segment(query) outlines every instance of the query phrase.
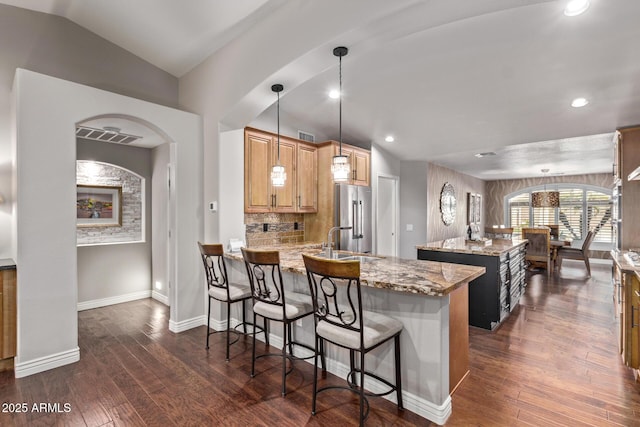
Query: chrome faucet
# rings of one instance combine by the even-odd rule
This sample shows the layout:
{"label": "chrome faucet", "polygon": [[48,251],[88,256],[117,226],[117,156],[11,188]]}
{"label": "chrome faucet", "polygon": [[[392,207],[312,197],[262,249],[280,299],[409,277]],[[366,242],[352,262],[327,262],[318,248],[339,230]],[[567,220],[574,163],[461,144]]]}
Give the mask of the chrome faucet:
{"label": "chrome faucet", "polygon": [[333,234],[335,231],[342,230],[349,230],[353,228],[352,226],[342,226],[338,227],[333,227],[329,230],[327,242],[328,242],[327,247],[327,258],[333,258]]}

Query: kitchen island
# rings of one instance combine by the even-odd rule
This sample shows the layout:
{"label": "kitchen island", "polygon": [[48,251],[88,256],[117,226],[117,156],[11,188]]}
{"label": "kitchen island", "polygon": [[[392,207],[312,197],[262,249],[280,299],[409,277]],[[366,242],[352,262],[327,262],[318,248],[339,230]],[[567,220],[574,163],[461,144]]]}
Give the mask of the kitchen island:
{"label": "kitchen island", "polygon": [[[484,274],[485,268],[445,263],[402,259],[394,257],[370,257],[374,259],[361,262],[361,281],[363,288],[363,302],[367,309],[391,316],[403,322],[404,328],[401,337],[401,353],[404,407],[438,424],[444,424],[451,412],[451,393],[468,372],[468,283]],[[281,266],[286,284],[296,291],[309,294],[306,272],[301,254],[317,255],[320,251],[320,245],[290,245],[263,249],[276,249],[280,251]],[[377,373],[386,378],[393,378],[393,350],[384,346],[367,354],[368,366],[373,366]],[[348,353],[329,345],[326,351],[328,371],[344,379],[348,371]],[[233,281],[247,283],[246,273],[241,253],[227,253]],[[295,335],[297,340],[313,346],[313,318],[304,318],[301,326],[296,326]],[[269,338],[273,346],[282,346],[280,331],[273,331]],[[372,379],[367,379],[367,388],[375,392],[380,392],[385,388]],[[393,402],[395,397],[387,396]]]}
{"label": "kitchen island", "polygon": [[469,283],[469,325],[491,330],[496,329],[506,318],[517,305],[526,285],[525,276],[525,251],[527,240],[517,240],[495,239],[487,241],[470,242],[462,237],[433,242],[417,246],[417,259],[481,266],[486,267],[486,274]]}

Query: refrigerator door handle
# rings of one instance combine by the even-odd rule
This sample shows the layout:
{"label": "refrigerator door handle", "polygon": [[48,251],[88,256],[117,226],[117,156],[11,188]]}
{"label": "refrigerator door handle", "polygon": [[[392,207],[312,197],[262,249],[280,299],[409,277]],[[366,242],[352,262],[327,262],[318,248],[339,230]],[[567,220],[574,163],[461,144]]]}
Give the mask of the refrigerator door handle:
{"label": "refrigerator door handle", "polygon": [[354,239],[358,238],[358,231],[359,227],[358,220],[359,219],[358,212],[358,204],[357,200],[352,200],[352,238]]}
{"label": "refrigerator door handle", "polygon": [[359,215],[360,213],[359,221],[358,234],[358,238],[363,238],[363,227],[364,217],[363,219],[364,211],[362,201],[359,201]]}

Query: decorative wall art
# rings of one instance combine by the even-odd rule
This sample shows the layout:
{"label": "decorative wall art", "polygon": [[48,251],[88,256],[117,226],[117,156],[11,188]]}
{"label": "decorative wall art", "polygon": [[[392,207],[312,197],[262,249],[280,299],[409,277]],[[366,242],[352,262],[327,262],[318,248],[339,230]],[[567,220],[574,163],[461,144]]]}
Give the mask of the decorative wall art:
{"label": "decorative wall art", "polygon": [[443,223],[448,226],[454,223],[455,221],[457,204],[456,199],[454,187],[451,183],[446,182],[443,186],[441,191],[440,200],[440,207],[442,218]]}
{"label": "decorative wall art", "polygon": [[77,185],[77,203],[76,207],[77,215],[77,225],[80,227],[111,226],[122,226],[122,186],[116,186]]}
{"label": "decorative wall art", "polygon": [[467,222],[469,225],[474,224],[480,224],[482,217],[482,194],[467,193]]}

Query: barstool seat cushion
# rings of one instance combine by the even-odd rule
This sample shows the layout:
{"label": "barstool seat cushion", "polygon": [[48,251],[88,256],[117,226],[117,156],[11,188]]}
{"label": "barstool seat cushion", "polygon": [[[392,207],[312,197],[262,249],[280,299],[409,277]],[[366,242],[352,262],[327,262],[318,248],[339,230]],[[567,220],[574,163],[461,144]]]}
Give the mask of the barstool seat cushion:
{"label": "barstool seat cushion", "polygon": [[[364,325],[364,348],[370,348],[386,340],[399,332],[403,329],[403,324],[396,319],[379,313],[368,311],[363,311]],[[335,325],[324,320],[318,322],[316,330],[317,334],[323,338],[345,347],[353,349],[359,349],[360,345],[360,341],[359,332]]]}
{"label": "barstool seat cushion", "polygon": [[[310,295],[293,292],[286,292],[286,303],[285,305],[286,315],[288,319],[293,319],[313,312],[313,307]],[[254,303],[253,312],[268,319],[279,320],[283,320],[283,312],[282,305],[271,304],[260,301]]]}
{"label": "barstool seat cushion", "polygon": [[[231,283],[228,285],[229,289],[229,296],[232,301],[239,300],[251,297],[251,291],[250,286],[241,284]],[[217,300],[222,301],[227,301],[227,293],[226,288],[210,286],[208,292],[211,297]]]}

